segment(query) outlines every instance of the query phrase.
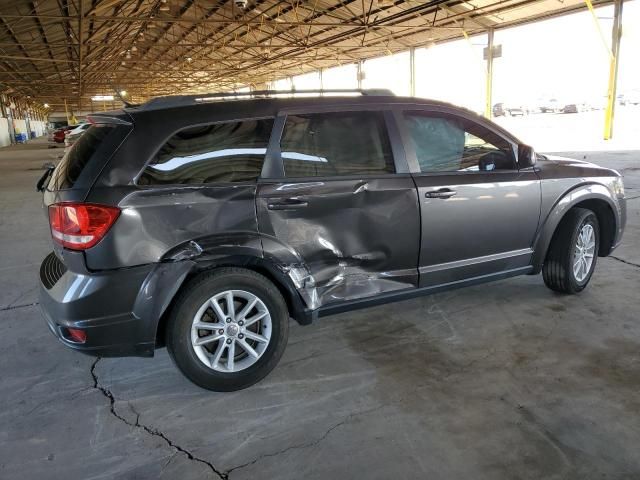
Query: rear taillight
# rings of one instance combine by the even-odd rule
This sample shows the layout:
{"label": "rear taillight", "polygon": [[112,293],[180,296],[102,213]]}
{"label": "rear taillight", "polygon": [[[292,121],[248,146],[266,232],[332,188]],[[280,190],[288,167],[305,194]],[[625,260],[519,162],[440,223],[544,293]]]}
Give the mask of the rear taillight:
{"label": "rear taillight", "polygon": [[116,207],[93,204],[79,203],[60,203],[49,206],[49,218],[52,236],[55,241],[67,248],[77,250],[85,250],[97,244],[107,232],[117,219],[120,213],[120,209]]}

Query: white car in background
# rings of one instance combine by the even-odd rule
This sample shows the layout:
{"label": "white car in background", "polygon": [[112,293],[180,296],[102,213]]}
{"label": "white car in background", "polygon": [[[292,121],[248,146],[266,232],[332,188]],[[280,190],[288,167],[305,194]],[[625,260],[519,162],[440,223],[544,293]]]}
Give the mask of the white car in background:
{"label": "white car in background", "polygon": [[91,125],[90,123],[81,123],[77,127],[66,132],[65,137],[64,144],[65,142],[65,148],[71,147],[75,142]]}

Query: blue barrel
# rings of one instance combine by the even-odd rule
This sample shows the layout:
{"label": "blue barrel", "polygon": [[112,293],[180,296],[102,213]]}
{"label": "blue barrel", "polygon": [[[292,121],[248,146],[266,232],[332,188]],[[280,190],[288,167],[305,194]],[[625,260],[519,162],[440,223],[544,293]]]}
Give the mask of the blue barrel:
{"label": "blue barrel", "polygon": [[16,143],[26,143],[27,139],[27,137],[26,133],[19,133],[15,134],[15,139]]}

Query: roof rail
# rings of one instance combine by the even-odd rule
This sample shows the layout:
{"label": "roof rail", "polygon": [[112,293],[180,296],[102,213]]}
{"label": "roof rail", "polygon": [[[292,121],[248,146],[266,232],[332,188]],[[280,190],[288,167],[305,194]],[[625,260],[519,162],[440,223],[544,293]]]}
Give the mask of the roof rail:
{"label": "roof rail", "polygon": [[260,90],[244,92],[227,92],[183,95],[167,96],[154,98],[145,103],[138,106],[140,108],[145,110],[149,109],[166,108],[220,101],[246,99],[269,98],[285,98],[295,96],[321,96],[324,94],[344,94],[348,95],[359,94],[363,96],[394,96],[393,91],[386,89],[313,89],[311,90]]}

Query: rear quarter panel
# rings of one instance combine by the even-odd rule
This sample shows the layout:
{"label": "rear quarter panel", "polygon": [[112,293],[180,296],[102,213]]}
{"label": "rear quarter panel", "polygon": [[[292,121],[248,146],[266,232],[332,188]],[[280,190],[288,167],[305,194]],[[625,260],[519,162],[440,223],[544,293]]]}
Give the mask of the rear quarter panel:
{"label": "rear quarter panel", "polygon": [[[255,195],[256,185],[231,185],[142,189],[130,186],[129,192],[118,204],[123,211],[115,224],[102,241],[87,253],[87,267],[91,270],[97,270],[126,267],[157,262],[171,249],[185,242],[220,233],[227,235],[236,233],[243,238],[257,235],[257,224],[255,212]],[[94,198],[100,198],[99,192],[94,192]],[[110,188],[106,195],[115,193]],[[118,189],[122,195],[124,189]]]}

